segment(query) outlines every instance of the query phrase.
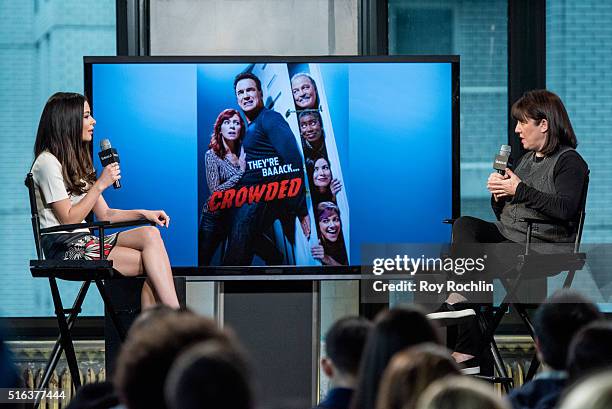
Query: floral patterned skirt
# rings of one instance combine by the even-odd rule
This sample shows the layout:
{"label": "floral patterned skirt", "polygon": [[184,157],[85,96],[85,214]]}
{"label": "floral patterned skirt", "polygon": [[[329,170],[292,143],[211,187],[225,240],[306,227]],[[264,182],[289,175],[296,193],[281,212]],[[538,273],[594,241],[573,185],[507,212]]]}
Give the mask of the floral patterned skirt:
{"label": "floral patterned skirt", "polygon": [[[56,234],[43,234],[41,242],[46,259],[75,260],[96,260],[100,259],[100,238],[88,233],[60,233]],[[119,232],[104,236],[104,252],[106,258],[116,243]]]}

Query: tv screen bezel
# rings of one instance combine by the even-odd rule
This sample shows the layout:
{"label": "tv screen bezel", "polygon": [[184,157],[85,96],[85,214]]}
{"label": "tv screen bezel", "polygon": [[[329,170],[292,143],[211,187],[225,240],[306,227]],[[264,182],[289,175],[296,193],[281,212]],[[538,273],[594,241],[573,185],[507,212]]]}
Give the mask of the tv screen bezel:
{"label": "tv screen bezel", "polygon": [[[92,96],[92,69],[94,64],[204,64],[217,63],[221,64],[242,63],[409,63],[451,63],[452,117],[452,213],[449,217],[455,220],[460,214],[460,130],[459,126],[460,94],[460,57],[456,55],[418,55],[396,56],[251,56],[84,56],[84,91],[93,112],[96,112]],[[173,266],[174,276],[185,276],[200,281],[227,281],[244,278],[251,280],[325,280],[358,279],[363,268],[369,266],[357,265],[346,266],[229,266],[225,267]]]}

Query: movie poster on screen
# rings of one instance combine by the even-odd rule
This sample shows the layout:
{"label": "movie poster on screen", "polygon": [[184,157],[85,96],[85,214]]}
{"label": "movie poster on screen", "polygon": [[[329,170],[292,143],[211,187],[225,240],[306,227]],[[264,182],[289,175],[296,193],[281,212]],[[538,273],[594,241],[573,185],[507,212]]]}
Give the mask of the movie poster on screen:
{"label": "movie poster on screen", "polygon": [[340,108],[337,115],[333,115],[333,94],[348,88],[346,81],[333,81],[323,75],[319,64],[276,63],[272,64],[223,64],[198,66],[198,194],[199,208],[198,253],[199,265],[247,266],[252,265],[349,265],[349,207],[336,140],[337,132],[347,132]]}

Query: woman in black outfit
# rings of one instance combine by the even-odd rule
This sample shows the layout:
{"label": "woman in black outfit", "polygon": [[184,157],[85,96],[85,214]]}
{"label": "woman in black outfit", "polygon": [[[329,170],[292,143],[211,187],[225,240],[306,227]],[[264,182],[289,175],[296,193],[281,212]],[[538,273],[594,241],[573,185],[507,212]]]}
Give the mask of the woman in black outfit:
{"label": "woman in black outfit", "polygon": [[[523,252],[526,239],[527,223],[520,221],[523,217],[547,221],[563,221],[563,225],[534,224],[532,235],[537,251],[550,252],[564,251],[568,248],[557,243],[574,243],[577,228],[573,222],[580,209],[584,184],[588,173],[588,165],[575,149],[578,143],[567,112],[560,98],[555,94],[546,90],[527,91],[512,107],[511,116],[517,122],[515,130],[526,152],[514,170],[506,169],[505,174],[493,173],[488,177],[487,188],[492,195],[491,204],[497,219],[494,223],[468,216],[459,217],[453,225],[453,245],[476,243],[506,243],[501,246],[491,246],[496,250],[487,255],[487,272],[494,277],[502,277],[513,271],[517,263],[517,256]],[[474,322],[459,326],[458,342],[453,355],[458,362],[465,362],[468,367],[477,366],[480,347],[477,341],[479,337],[477,327]],[[451,293],[441,311],[442,315],[466,308],[463,304],[468,299],[456,293]],[[471,279],[466,272],[462,280]]]}

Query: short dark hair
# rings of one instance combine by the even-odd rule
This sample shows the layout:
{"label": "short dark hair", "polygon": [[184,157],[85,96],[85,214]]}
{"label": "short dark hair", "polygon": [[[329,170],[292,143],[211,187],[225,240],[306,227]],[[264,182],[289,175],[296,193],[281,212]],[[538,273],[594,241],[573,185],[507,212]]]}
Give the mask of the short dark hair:
{"label": "short dark hair", "polygon": [[213,320],[188,312],[165,312],[148,319],[147,325],[142,325],[130,332],[128,337],[122,347],[117,362],[117,367],[114,379],[118,394],[122,402],[130,409],[143,409],[154,407],[161,409],[166,408],[164,401],[163,390],[167,374],[174,360],[179,353],[190,346],[203,341],[214,339],[224,344],[233,344],[233,338],[226,332],[221,330]]}
{"label": "short dark hair", "polygon": [[322,127],[323,122],[319,111],[314,109],[305,109],[307,110],[303,110],[299,111],[298,118],[298,123],[303,117],[308,116],[312,116],[316,118],[321,125]]}
{"label": "short dark hair", "polygon": [[215,340],[209,340],[196,345],[181,353],[174,362],[169,372],[165,385],[165,397],[168,407],[179,409],[193,409],[205,407],[235,409],[251,409],[253,405],[253,397],[250,381],[250,370],[241,353],[222,344]]}
{"label": "short dark hair", "polygon": [[349,374],[356,375],[358,371],[361,358],[367,337],[372,327],[372,323],[366,319],[361,317],[347,317],[339,320],[334,323],[325,336],[325,348],[326,354],[336,367],[342,372]]}
{"label": "short dark hair", "polygon": [[594,372],[612,367],[612,323],[604,321],[595,321],[582,328],[575,336],[572,341],[569,348],[567,366],[570,378],[575,381]]}
{"label": "short dark hair", "polygon": [[234,80],[234,92],[235,90],[238,82],[244,79],[249,79],[253,80],[256,84],[258,91],[262,92],[261,83],[260,79],[254,74],[250,72],[244,72],[237,74]]}
{"label": "short dark hair", "polygon": [[533,90],[524,93],[522,97],[514,103],[511,109],[511,116],[518,121],[525,122],[529,119],[535,120],[538,125],[545,118],[548,123],[547,137],[541,153],[547,155],[553,152],[560,146],[568,146],[572,148],[576,148],[578,144],[572,125],[565,107],[559,96],[547,90]]}
{"label": "short dark hair", "polygon": [[569,345],[574,335],[587,324],[602,317],[596,305],[576,291],[566,289],[557,291],[542,304],[536,312],[534,319],[535,334],[539,342],[539,348],[544,362],[556,370],[565,370]]}

